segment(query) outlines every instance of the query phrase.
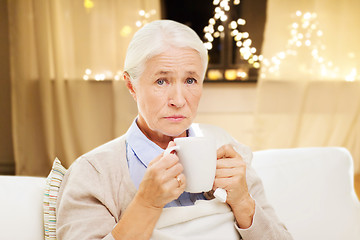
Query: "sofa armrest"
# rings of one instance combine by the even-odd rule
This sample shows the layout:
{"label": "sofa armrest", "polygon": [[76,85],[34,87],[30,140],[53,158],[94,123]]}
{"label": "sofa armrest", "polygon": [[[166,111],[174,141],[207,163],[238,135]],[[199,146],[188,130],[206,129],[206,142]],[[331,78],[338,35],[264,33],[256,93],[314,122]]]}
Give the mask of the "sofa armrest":
{"label": "sofa armrest", "polygon": [[253,165],[263,182],[266,194],[269,201],[273,206],[281,220],[284,222],[295,239],[345,239],[350,240],[360,239],[360,205],[354,190],[353,179],[353,161],[351,155],[345,148],[331,147],[319,147],[315,148],[277,149],[259,151],[254,153]]}

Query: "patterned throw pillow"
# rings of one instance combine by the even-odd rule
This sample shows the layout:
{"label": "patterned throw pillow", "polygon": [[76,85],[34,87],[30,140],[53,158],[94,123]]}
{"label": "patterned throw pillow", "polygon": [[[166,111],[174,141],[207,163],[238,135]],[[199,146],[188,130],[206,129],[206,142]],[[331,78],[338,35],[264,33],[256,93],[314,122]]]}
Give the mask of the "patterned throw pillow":
{"label": "patterned throw pillow", "polygon": [[56,210],[57,198],[60,186],[64,176],[66,172],[66,168],[62,166],[58,158],[56,158],[53,163],[52,169],[47,178],[46,183],[43,200],[44,214],[44,222],[45,240],[56,240]]}

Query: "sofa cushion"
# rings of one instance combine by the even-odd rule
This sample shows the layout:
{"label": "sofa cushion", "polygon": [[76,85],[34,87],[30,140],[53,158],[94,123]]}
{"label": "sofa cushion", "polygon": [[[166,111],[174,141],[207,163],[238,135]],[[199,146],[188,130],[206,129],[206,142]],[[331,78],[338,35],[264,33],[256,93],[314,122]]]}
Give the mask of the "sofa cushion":
{"label": "sofa cushion", "polygon": [[351,155],[345,148],[329,147],[320,147],[316,148],[278,149],[259,151],[254,153],[253,165],[263,182],[266,194],[269,201],[275,209],[276,213],[289,229],[295,239],[344,239],[351,240],[360,239],[360,205],[355,193],[353,183],[353,163]]}
{"label": "sofa cushion", "polygon": [[35,177],[5,176],[0,176],[0,239],[23,240],[23,239],[30,240],[37,240],[44,239],[43,222],[43,216],[42,199],[45,182],[45,178]]}
{"label": "sofa cushion", "polygon": [[44,192],[43,202],[44,212],[44,232],[46,240],[56,240],[56,210],[57,200],[59,189],[66,171],[65,167],[62,166],[60,161],[56,158],[53,163],[52,168],[46,180],[46,184]]}

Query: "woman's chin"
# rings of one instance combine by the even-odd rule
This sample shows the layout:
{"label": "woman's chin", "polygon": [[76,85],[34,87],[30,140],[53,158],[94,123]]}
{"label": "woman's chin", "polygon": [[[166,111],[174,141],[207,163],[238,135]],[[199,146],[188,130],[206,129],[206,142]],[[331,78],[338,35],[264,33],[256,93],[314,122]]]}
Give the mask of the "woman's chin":
{"label": "woman's chin", "polygon": [[186,133],[186,128],[184,131],[174,132],[176,131],[167,132],[169,131],[164,132],[164,135],[174,138],[180,137],[184,137],[186,136],[185,131]]}
{"label": "woman's chin", "polygon": [[177,137],[185,137],[186,135],[186,130],[190,127],[186,125],[187,126],[170,126],[169,128],[165,129],[162,130],[163,134],[168,136],[176,138]]}

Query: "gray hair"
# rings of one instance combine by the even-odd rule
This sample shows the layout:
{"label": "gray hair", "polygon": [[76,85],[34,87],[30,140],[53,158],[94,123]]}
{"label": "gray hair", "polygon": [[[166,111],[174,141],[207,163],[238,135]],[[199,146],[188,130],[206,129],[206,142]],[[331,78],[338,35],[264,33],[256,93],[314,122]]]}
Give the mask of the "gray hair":
{"label": "gray hair", "polygon": [[166,51],[167,47],[188,48],[194,49],[199,53],[203,68],[203,74],[202,79],[204,79],[205,74],[208,62],[208,52],[201,40],[194,30],[183,24],[170,20],[156,20],[146,25],[135,33],[128,47],[124,67],[124,71],[128,73],[133,84],[136,84],[137,80],[139,79],[145,68],[146,61],[153,57]]}

